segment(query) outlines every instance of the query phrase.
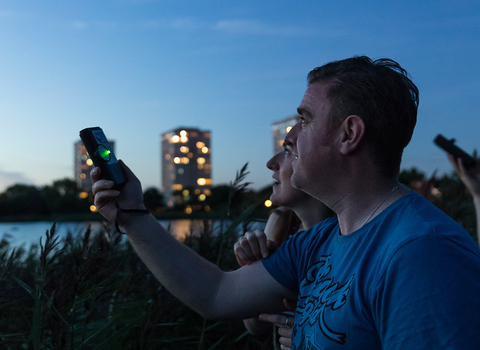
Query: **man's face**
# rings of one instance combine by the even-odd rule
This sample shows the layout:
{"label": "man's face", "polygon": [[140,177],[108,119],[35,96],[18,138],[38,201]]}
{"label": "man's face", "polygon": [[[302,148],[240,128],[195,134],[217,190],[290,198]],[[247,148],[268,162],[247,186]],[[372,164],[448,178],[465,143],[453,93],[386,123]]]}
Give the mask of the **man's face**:
{"label": "man's face", "polygon": [[329,123],[328,114],[330,110],[330,105],[327,95],[327,91],[328,85],[323,83],[314,83],[308,87],[298,109],[299,121],[287,135],[285,141],[292,149],[292,153],[295,158],[292,163],[293,173],[291,180],[293,186],[317,198],[327,189],[331,182],[332,178],[331,168],[335,162],[335,154],[334,147],[338,134],[335,130],[328,132]]}

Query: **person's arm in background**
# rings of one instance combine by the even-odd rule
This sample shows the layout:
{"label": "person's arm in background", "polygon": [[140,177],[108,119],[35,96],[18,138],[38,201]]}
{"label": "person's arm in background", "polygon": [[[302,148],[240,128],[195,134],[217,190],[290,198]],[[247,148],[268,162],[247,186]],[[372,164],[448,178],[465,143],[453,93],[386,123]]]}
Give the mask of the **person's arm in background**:
{"label": "person's arm in background", "polygon": [[476,214],[477,232],[477,242],[480,246],[480,164],[478,163],[473,167],[467,170],[462,162],[461,158],[454,159],[453,155],[447,154],[448,158],[454,169],[460,178],[472,195]]}
{"label": "person's arm in background", "polygon": [[[256,230],[255,232],[248,232],[237,241],[234,246],[234,252],[238,263],[241,266],[249,265],[264,258],[266,258],[277,249],[276,245],[272,238],[273,228],[279,217],[279,216],[276,212],[272,212],[269,216],[265,227],[265,231]],[[245,327],[249,333],[255,336],[262,336],[272,330],[272,325],[266,322],[259,321],[258,317],[254,317],[243,320]]]}
{"label": "person's arm in background", "polygon": [[231,272],[224,272],[172,237],[158,222],[152,215],[117,211],[117,208],[144,210],[143,195],[140,182],[127,166],[120,162],[128,182],[118,189],[113,188],[113,182],[100,179],[100,168],[92,169],[93,192],[95,196],[95,204],[99,212],[110,222],[115,222],[118,218],[118,225],[127,235],[136,252],[156,277],[170,292],[187,305],[205,317],[215,319],[231,320],[251,317],[261,312],[277,312],[283,310],[283,297],[295,297],[295,293],[291,292],[279,283],[267,272],[262,263],[258,262]]}
{"label": "person's arm in background", "polygon": [[[277,246],[274,240],[274,234],[276,226],[283,223],[281,217],[283,210],[280,208],[270,213],[264,232],[258,230],[252,233],[249,232],[242,236],[234,246],[234,250],[237,261],[240,266],[248,265],[267,257],[276,250]],[[272,330],[272,324],[278,317],[285,318],[285,316],[265,314],[266,320],[261,320],[257,317],[245,319],[244,324],[249,333],[255,336],[261,336]],[[278,332],[280,336],[280,342],[282,345],[282,349],[290,349],[284,344],[291,344],[291,338],[292,330],[291,326],[280,327]],[[296,300],[292,302],[290,299],[284,298],[285,309],[294,312],[296,305]],[[293,316],[290,318],[293,325]]]}

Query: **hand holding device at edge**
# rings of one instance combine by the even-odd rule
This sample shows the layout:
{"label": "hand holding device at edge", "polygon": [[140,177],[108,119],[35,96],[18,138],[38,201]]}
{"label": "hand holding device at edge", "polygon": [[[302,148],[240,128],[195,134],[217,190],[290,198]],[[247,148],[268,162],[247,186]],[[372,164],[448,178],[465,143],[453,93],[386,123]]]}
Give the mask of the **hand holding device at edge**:
{"label": "hand holding device at edge", "polygon": [[249,265],[256,261],[266,258],[277,248],[275,242],[271,240],[269,240],[264,232],[259,230],[255,230],[254,232],[248,232],[237,241],[234,246],[234,250],[237,261],[240,266]]}
{"label": "hand holding device at edge", "polygon": [[467,170],[464,165],[461,158],[455,159],[451,154],[447,154],[449,160],[453,167],[455,171],[459,176],[462,181],[471,193],[474,198],[480,198],[480,164],[477,163],[474,167],[472,167]]}
{"label": "hand holding device at edge", "polygon": [[[100,179],[101,175],[100,168],[93,168],[90,174],[93,184],[92,191],[95,196],[95,200],[94,203],[97,209],[105,218],[111,222],[114,222],[117,214],[117,208],[114,201],[117,201],[119,207],[123,209],[145,209],[143,202],[143,194],[140,181],[138,179],[128,167],[119,159],[119,163],[128,181],[118,189],[114,188],[114,185],[112,181]],[[118,217],[119,226],[122,227],[128,225],[128,219],[134,219],[135,215],[120,213],[119,212]]]}

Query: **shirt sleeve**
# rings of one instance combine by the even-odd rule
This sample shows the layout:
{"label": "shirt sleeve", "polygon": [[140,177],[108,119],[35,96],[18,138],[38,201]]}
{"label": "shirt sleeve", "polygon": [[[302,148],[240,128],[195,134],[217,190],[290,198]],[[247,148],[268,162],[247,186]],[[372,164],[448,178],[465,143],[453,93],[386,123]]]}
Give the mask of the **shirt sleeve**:
{"label": "shirt sleeve", "polygon": [[376,325],[384,350],[425,349],[472,349],[480,347],[480,258],[478,253],[460,246],[445,236],[431,234],[420,237],[402,246],[393,256],[372,295],[372,302]]}
{"label": "shirt sleeve", "polygon": [[305,232],[300,232],[291,236],[268,258],[262,260],[263,265],[273,278],[282,285],[292,291],[298,293],[299,289],[298,276],[298,253],[299,249],[298,245],[303,241],[301,237]]}

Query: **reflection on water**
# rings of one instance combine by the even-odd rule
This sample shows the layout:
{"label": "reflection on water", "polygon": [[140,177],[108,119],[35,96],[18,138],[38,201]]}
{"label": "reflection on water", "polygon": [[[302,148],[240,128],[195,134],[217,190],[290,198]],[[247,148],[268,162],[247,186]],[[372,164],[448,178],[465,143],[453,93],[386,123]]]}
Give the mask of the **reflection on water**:
{"label": "reflection on water", "polygon": [[[196,237],[200,236],[204,231],[204,220],[194,220],[184,219],[182,220],[177,220],[171,221],[166,224],[161,222],[176,239],[183,242],[187,236],[192,235]],[[208,223],[211,224],[211,222]]]}

